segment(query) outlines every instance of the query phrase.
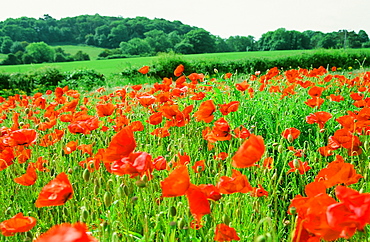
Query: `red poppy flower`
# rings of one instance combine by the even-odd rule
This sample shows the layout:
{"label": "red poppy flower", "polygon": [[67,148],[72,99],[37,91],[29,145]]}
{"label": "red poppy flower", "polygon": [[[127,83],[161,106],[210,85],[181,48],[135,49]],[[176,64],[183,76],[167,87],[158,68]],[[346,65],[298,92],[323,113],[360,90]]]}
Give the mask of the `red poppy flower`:
{"label": "red poppy flower", "polygon": [[127,157],[130,153],[134,151],[136,144],[134,137],[133,132],[130,127],[124,127],[120,132],[113,136],[113,137],[108,147],[105,151],[103,160],[109,163],[114,161],[119,160],[124,157]]}
{"label": "red poppy flower", "polygon": [[227,104],[221,104],[219,105],[220,109],[220,111],[222,114],[223,115],[227,115],[231,112],[236,112],[238,109],[239,105],[239,101],[233,101]]}
{"label": "red poppy flower", "polygon": [[243,92],[247,90],[250,86],[250,84],[248,84],[248,82],[246,80],[240,83],[235,84],[236,89]]}
{"label": "red poppy flower", "polygon": [[65,154],[69,154],[76,150],[78,145],[78,141],[72,141],[68,142],[64,148],[63,149],[63,150]]}
{"label": "red poppy flower", "polygon": [[300,134],[300,131],[297,129],[293,127],[292,128],[288,128],[286,129],[282,132],[282,136],[286,139],[289,139],[287,140],[292,141],[298,138]]}
{"label": "red poppy flower", "polygon": [[184,66],[181,64],[179,65],[178,65],[174,71],[174,76],[178,77],[181,76],[184,70]]}
{"label": "red poppy flower", "polygon": [[142,67],[138,70],[141,74],[147,74],[149,71],[149,66],[144,66]]}
{"label": "red poppy flower", "polygon": [[190,184],[190,185],[185,194],[188,199],[190,211],[191,213],[194,217],[197,222],[200,222],[201,218],[205,215],[210,213],[210,204],[205,194],[196,185]]}
{"label": "red poppy flower", "polygon": [[357,173],[353,165],[349,163],[345,163],[343,157],[339,155],[337,155],[335,160],[333,162],[329,163],[327,167],[320,170],[315,178],[315,181],[318,181],[323,183],[328,188],[332,187],[338,184],[341,184],[348,185],[357,183],[360,178],[363,178],[363,176]]}
{"label": "red poppy flower", "polygon": [[265,147],[264,142],[262,136],[255,136],[253,133],[239,148],[235,155],[232,158],[233,162],[232,163],[233,166],[239,168],[244,168],[254,166],[256,162],[258,162],[261,158],[265,151]]}
{"label": "red poppy flower", "polygon": [[220,152],[219,154],[214,156],[213,158],[216,159],[224,160],[228,157],[228,153],[224,152]]}
{"label": "red poppy flower", "polygon": [[216,226],[214,241],[219,241],[221,242],[226,241],[230,241],[235,240],[239,241],[240,239],[236,232],[234,228],[227,226],[229,225],[223,224],[221,223]]}
{"label": "red poppy flower", "polygon": [[5,169],[14,163],[14,161],[13,161],[15,157],[14,156],[13,149],[10,147],[6,147],[5,149],[1,151],[0,156],[0,171]]}
{"label": "red poppy flower", "polygon": [[250,137],[251,134],[249,130],[243,126],[239,126],[241,127],[238,127],[234,129],[234,133],[237,138],[245,139],[249,137]]}
{"label": "red poppy flower", "polygon": [[324,89],[323,87],[313,86],[308,92],[308,93],[312,98],[316,97],[320,97]]}
{"label": "red poppy flower", "polygon": [[33,129],[19,129],[21,130],[17,130],[13,131],[10,135],[10,138],[8,142],[10,146],[25,145],[29,145],[35,143],[35,142],[37,138],[37,132]]}
{"label": "red poppy flower", "polygon": [[332,114],[329,113],[324,111],[320,111],[313,114],[311,113],[310,115],[306,116],[306,122],[309,124],[317,123],[318,124],[320,129],[323,129],[326,122],[331,118],[332,118]]}
{"label": "red poppy flower", "polygon": [[319,97],[315,97],[317,96],[314,97],[310,99],[307,99],[304,103],[310,107],[313,108],[315,107],[320,108],[320,107],[323,103],[325,100]]}
{"label": "red poppy flower", "polygon": [[201,161],[196,161],[192,167],[192,169],[193,169],[195,173],[199,173],[205,170],[205,160],[199,160]]}
{"label": "red poppy flower", "polygon": [[219,183],[218,181],[217,187],[222,194],[230,194],[238,192],[243,193],[247,193],[253,191],[253,189],[250,184],[246,176],[242,174],[238,171],[233,169],[232,172],[232,177],[228,177],[224,176],[221,177]]}
{"label": "red poppy flower", "polygon": [[256,197],[268,196],[268,192],[263,188],[261,184],[258,184],[258,188],[254,188],[253,186],[253,191],[251,192],[251,196]]}
{"label": "red poppy flower", "polygon": [[153,166],[152,159],[151,155],[145,152],[134,152],[136,153],[131,153],[128,157],[124,157],[121,159],[113,162],[111,166],[111,172],[114,174],[122,176],[122,175],[126,174],[131,175],[131,178],[139,175],[141,176],[145,174],[148,176],[146,177],[151,177],[151,173],[153,170]]}
{"label": "red poppy flower", "polygon": [[162,112],[157,112],[155,113],[148,117],[150,118],[149,119],[145,121],[148,123],[152,125],[157,125],[161,123],[163,119],[163,117]]}
{"label": "red poppy flower", "polygon": [[108,103],[104,104],[98,104],[96,105],[97,113],[99,117],[109,116],[112,115],[112,114],[116,108],[116,105],[115,105],[111,103]]}
{"label": "red poppy flower", "polygon": [[204,193],[208,200],[209,199],[214,201],[218,201],[222,196],[218,188],[215,186],[211,184],[200,184],[202,185],[198,185],[198,188]]}
{"label": "red poppy flower", "polygon": [[22,232],[26,232],[32,229],[36,224],[36,220],[34,217],[24,216],[23,217],[23,213],[19,213],[17,214],[11,218],[0,223],[0,227],[1,233],[5,236],[14,236],[16,232],[17,233]]}
{"label": "red poppy flower", "polygon": [[46,185],[43,187],[35,203],[35,207],[56,206],[63,205],[67,201],[73,196],[73,189],[70,182],[69,181],[67,176],[65,173],[61,173],[58,175]]}
{"label": "red poppy flower", "polygon": [[207,123],[210,123],[213,119],[214,118],[213,114],[216,110],[213,100],[206,100],[208,101],[204,101],[200,106],[197,112],[194,113],[194,117],[196,118],[196,121],[203,121]]}
{"label": "red poppy flower", "polygon": [[83,223],[77,222],[79,223],[71,224],[66,223],[54,226],[35,240],[35,242],[54,242],[58,241],[69,242],[98,242],[98,240],[93,237],[88,233],[87,226]]}
{"label": "red poppy flower", "polygon": [[27,168],[26,173],[19,177],[15,178],[14,179],[15,182],[21,185],[25,186],[29,186],[33,185],[36,181],[37,179],[37,175],[35,170],[34,165],[33,163],[29,163]]}
{"label": "red poppy flower", "polygon": [[307,162],[303,162],[300,160],[296,159],[294,160],[289,162],[288,164],[291,168],[292,169],[288,170],[288,173],[293,172],[297,170],[298,170],[301,175],[302,175],[306,172],[311,169]]}
{"label": "red poppy flower", "polygon": [[230,79],[232,77],[232,73],[227,73],[224,75],[224,79]]}
{"label": "red poppy flower", "polygon": [[185,195],[185,194],[188,189],[190,185],[190,179],[187,167],[184,165],[180,165],[175,168],[169,175],[169,176],[162,181],[161,182],[162,196],[165,197],[173,197]]}

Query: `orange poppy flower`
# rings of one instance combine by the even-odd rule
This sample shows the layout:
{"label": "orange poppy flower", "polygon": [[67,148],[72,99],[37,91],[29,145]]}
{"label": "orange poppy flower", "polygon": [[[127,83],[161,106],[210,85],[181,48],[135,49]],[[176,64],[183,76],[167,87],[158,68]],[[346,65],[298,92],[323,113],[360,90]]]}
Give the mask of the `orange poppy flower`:
{"label": "orange poppy flower", "polygon": [[246,80],[240,83],[235,84],[236,89],[243,92],[247,90],[250,86],[250,84],[248,84],[248,82]]}
{"label": "orange poppy flower", "polygon": [[207,123],[210,123],[213,119],[214,118],[213,114],[216,110],[216,106],[214,104],[213,100],[208,100],[201,103],[201,104],[197,112],[194,113],[194,117],[196,118],[196,121],[203,121]]}
{"label": "orange poppy flower", "polygon": [[112,139],[107,149],[105,149],[103,160],[108,163],[121,159],[122,157],[126,157],[131,153],[133,152],[136,146],[136,142],[135,141],[133,132],[129,126],[127,126],[122,129],[122,130],[112,137]]}
{"label": "orange poppy flower", "polygon": [[185,195],[185,194],[188,189],[190,185],[190,179],[187,167],[184,165],[179,165],[170,173],[168,177],[161,181],[162,197],[173,197]]}
{"label": "orange poppy flower", "polygon": [[268,192],[263,188],[261,184],[258,184],[258,188],[254,188],[253,186],[253,191],[251,192],[251,196],[256,197],[268,196]]}
{"label": "orange poppy flower", "polygon": [[104,104],[98,104],[96,105],[97,113],[99,117],[103,117],[112,115],[112,114],[116,108],[116,105],[115,105],[111,103],[108,103]]}
{"label": "orange poppy flower", "polygon": [[250,184],[246,176],[242,174],[237,170],[232,169],[232,177],[228,177],[224,176],[221,177],[219,183],[218,181],[217,187],[219,190],[221,194],[230,194],[238,192],[243,193],[247,193],[253,191],[253,189]]}
{"label": "orange poppy flower", "polygon": [[224,79],[230,79],[232,77],[232,73],[227,73],[224,75]]}
{"label": "orange poppy flower", "polygon": [[179,65],[178,65],[174,71],[174,76],[178,77],[181,76],[184,70],[184,66],[181,64]]}
{"label": "orange poppy flower", "polygon": [[332,187],[338,184],[341,184],[348,185],[357,183],[360,178],[363,178],[363,176],[359,174],[357,174],[355,169],[353,165],[349,163],[345,163],[343,157],[339,155],[337,155],[335,160],[327,165],[327,167],[320,170],[315,178],[315,181],[318,181],[323,183],[328,188]]}
{"label": "orange poppy flower", "polygon": [[203,192],[201,193],[205,194],[206,198],[211,200],[216,201],[220,200],[222,196],[218,188],[215,186],[211,184],[200,184],[202,185],[198,185],[198,188]]}
{"label": "orange poppy flower", "polygon": [[26,232],[32,229],[36,224],[36,220],[34,217],[24,216],[23,217],[23,213],[20,212],[11,218],[0,223],[0,227],[1,233],[5,236],[13,236],[17,233],[22,232]]}
{"label": "orange poppy flower", "polygon": [[191,213],[194,217],[197,223],[200,224],[201,218],[205,215],[210,213],[210,204],[206,196],[196,185],[190,184],[185,194],[188,200],[190,211]]}
{"label": "orange poppy flower", "polygon": [[17,159],[19,164],[25,163],[26,161],[30,159],[32,150],[30,149],[25,149],[24,146],[18,146],[14,147],[14,155]]}
{"label": "orange poppy flower", "polygon": [[192,169],[193,169],[195,173],[199,173],[205,170],[205,160],[199,160],[201,161],[196,161],[192,167]]}
{"label": "orange poppy flower", "polygon": [[56,206],[63,205],[67,201],[73,196],[73,189],[71,183],[70,183],[66,174],[62,172],[58,175],[46,185],[43,187],[35,203],[35,207]]}
{"label": "orange poppy flower", "polygon": [[5,169],[14,163],[14,161],[13,161],[15,157],[14,156],[13,149],[11,147],[7,147],[1,151],[0,156],[0,171]]}
{"label": "orange poppy flower", "polygon": [[320,111],[313,114],[311,113],[310,115],[306,116],[306,122],[309,124],[317,123],[318,124],[320,129],[323,129],[326,122],[331,118],[332,118],[332,114],[329,113],[324,111]]}
{"label": "orange poppy flower", "polygon": [[251,135],[248,140],[247,140],[240,146],[238,150],[232,158],[233,162],[232,163],[233,166],[237,168],[244,168],[254,166],[256,162],[258,162],[261,158],[265,151],[265,147],[264,142],[262,136],[256,136],[252,133]]}
{"label": "orange poppy flower", "polygon": [[311,169],[307,162],[302,162],[301,160],[297,159],[291,161],[287,164],[292,168],[288,170],[288,173],[293,172],[297,170],[298,170],[301,175],[302,175],[306,172]]}
{"label": "orange poppy flower", "polygon": [[131,153],[128,157],[124,157],[121,159],[113,162],[111,166],[111,172],[114,174],[122,176],[122,175],[126,174],[131,175],[131,179],[132,178],[139,175],[141,176],[145,174],[149,177],[151,177],[151,173],[153,170],[153,166],[152,159],[151,155],[145,152],[134,152],[136,153]]}
{"label": "orange poppy flower", "polygon": [[69,154],[76,150],[78,145],[78,141],[72,141],[68,142],[64,148],[63,149],[63,150],[65,154]]}
{"label": "orange poppy flower", "polygon": [[21,185],[25,186],[29,186],[33,185],[36,181],[37,180],[37,176],[34,165],[33,163],[29,163],[27,168],[26,173],[19,177],[15,178],[14,179],[15,182]]}
{"label": "orange poppy flower", "polygon": [[71,242],[98,242],[98,240],[91,236],[88,232],[87,227],[84,223],[79,222],[74,224],[70,224],[66,223],[54,226],[45,233],[38,237],[35,241],[36,242],[52,242],[56,241]]}
{"label": "orange poppy flower", "polygon": [[216,226],[214,241],[220,241],[220,242],[236,240],[239,241],[240,239],[240,238],[237,234],[235,229],[225,224],[221,223]]}
{"label": "orange poppy flower", "polygon": [[21,130],[16,130],[11,133],[10,136],[8,143],[9,145],[10,146],[25,145],[29,145],[35,143],[37,138],[37,132],[33,129],[19,129]]}
{"label": "orange poppy flower", "polygon": [[133,132],[139,131],[143,131],[144,129],[144,127],[141,121],[135,121],[131,123],[130,126]]}
{"label": "orange poppy flower", "polygon": [[228,157],[228,153],[224,152],[220,152],[220,153],[214,156],[213,158],[216,159],[224,160]]}
{"label": "orange poppy flower", "polygon": [[308,93],[312,98],[316,97],[320,97],[324,89],[323,87],[313,86],[308,92]]}
{"label": "orange poppy flower", "polygon": [[339,95],[329,94],[331,95],[327,97],[328,99],[332,101],[339,102],[344,100],[343,96]]}
{"label": "orange poppy flower", "polygon": [[293,127],[291,128],[289,128],[285,129],[282,133],[282,135],[286,140],[287,138],[290,142],[298,138],[300,134],[300,131],[297,129]]}
{"label": "orange poppy flower", "polygon": [[157,112],[155,113],[148,117],[150,118],[149,119],[145,121],[148,123],[152,125],[157,125],[161,123],[163,119],[163,115],[162,112]]}
{"label": "orange poppy flower", "polygon": [[234,129],[234,133],[237,138],[245,139],[249,137],[250,137],[251,134],[249,130],[243,126],[239,126],[241,127],[238,127]]}
{"label": "orange poppy flower", "polygon": [[238,109],[239,105],[239,101],[233,101],[227,104],[221,104],[219,105],[220,109],[220,111],[222,114],[223,115],[227,115],[231,112],[236,112]]}
{"label": "orange poppy flower", "polygon": [[153,163],[154,169],[159,170],[163,170],[167,169],[167,163],[166,159],[162,156],[159,156],[153,159]]}
{"label": "orange poppy flower", "polygon": [[312,108],[316,107],[319,108],[320,108],[321,104],[322,105],[324,101],[325,100],[319,97],[314,97],[310,99],[307,99],[304,103],[308,106]]}
{"label": "orange poppy flower", "polygon": [[92,149],[94,144],[83,144],[79,145],[76,147],[77,149],[82,151],[82,154],[89,154],[91,157],[93,154],[93,153]]}
{"label": "orange poppy flower", "polygon": [[148,67],[150,66],[145,66],[141,67],[138,71],[142,74],[147,74],[148,73],[150,68]]}
{"label": "orange poppy flower", "polygon": [[156,136],[160,138],[162,138],[170,136],[169,129],[168,127],[160,127],[162,128],[157,128],[153,130],[150,134]]}

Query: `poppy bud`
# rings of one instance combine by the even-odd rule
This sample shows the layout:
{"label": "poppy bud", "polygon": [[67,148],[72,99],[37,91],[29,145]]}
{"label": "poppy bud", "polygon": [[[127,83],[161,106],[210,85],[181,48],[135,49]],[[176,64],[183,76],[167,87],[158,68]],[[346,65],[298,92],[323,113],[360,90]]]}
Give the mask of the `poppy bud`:
{"label": "poppy bud", "polygon": [[228,215],[224,214],[222,218],[222,220],[224,224],[229,225],[230,223],[230,217]]}
{"label": "poppy bud", "polygon": [[119,198],[122,198],[126,195],[122,186],[119,186],[117,189],[117,194]]}
{"label": "poppy bud", "polygon": [[118,234],[116,233],[118,232],[113,232],[112,236],[112,240],[110,241],[114,242],[118,242],[121,241]]}
{"label": "poppy bud", "polygon": [[99,179],[95,179],[94,181],[94,185],[100,187],[100,183],[101,184]]}
{"label": "poppy bud", "polygon": [[322,130],[321,128],[319,132],[321,133],[324,133],[325,131],[324,127]]}
{"label": "poppy bud", "polygon": [[131,198],[132,202],[135,203],[137,202],[138,198],[139,197],[135,196]]}
{"label": "poppy bud", "polygon": [[279,145],[278,143],[273,143],[272,146],[275,147]]}
{"label": "poppy bud", "polygon": [[73,171],[72,168],[68,168],[68,171],[66,171],[70,174],[72,174]]}
{"label": "poppy bud", "polygon": [[80,220],[81,218],[81,221],[85,222],[87,219],[89,215],[88,211],[85,209],[83,209],[81,213]]}
{"label": "poppy bud", "polygon": [[296,214],[296,210],[298,210],[294,207],[290,207],[289,210],[290,214],[294,216]]}
{"label": "poppy bud", "polygon": [[86,181],[84,182],[88,182],[90,177],[90,173],[88,169],[85,169],[83,172],[83,179]]}
{"label": "poppy bud", "polygon": [[171,206],[170,208],[170,212],[171,216],[175,217],[176,215],[176,211],[177,213],[176,208],[177,207]]}
{"label": "poppy bud", "polygon": [[178,228],[181,229],[186,229],[185,224],[186,226],[186,223],[184,219],[182,217],[178,222]]}
{"label": "poppy bud", "polygon": [[95,185],[94,188],[94,194],[97,195],[99,194],[99,188],[101,188],[97,185]]}
{"label": "poppy bud", "polygon": [[300,168],[300,164],[298,159],[294,159],[293,162],[293,167],[297,169]]}
{"label": "poppy bud", "polygon": [[33,235],[31,231],[26,231],[28,232],[25,232],[24,236],[25,234],[25,237],[24,241],[33,241]]}
{"label": "poppy bud", "polygon": [[178,224],[174,221],[171,221],[169,224],[170,227],[173,228]]}
{"label": "poppy bud", "polygon": [[148,180],[148,176],[144,174],[141,179],[142,180],[145,182],[149,181]]}
{"label": "poppy bud", "polygon": [[282,153],[283,151],[283,146],[281,145],[279,145],[277,150],[278,150],[279,153]]}
{"label": "poppy bud", "polygon": [[214,68],[214,72],[217,74],[218,73],[218,69]]}
{"label": "poppy bud", "polygon": [[109,179],[106,184],[106,189],[109,190],[112,186],[113,188],[113,180],[111,179]]}
{"label": "poppy bud", "polygon": [[26,107],[25,112],[27,115],[30,111],[30,109],[28,108],[27,109]]}
{"label": "poppy bud", "polygon": [[293,138],[292,134],[289,134],[287,138],[290,143],[292,143],[294,139]]}
{"label": "poppy bud", "polygon": [[266,238],[266,236],[264,235],[261,235],[257,236],[254,240],[254,242],[263,242],[267,241]]}
{"label": "poppy bud", "polygon": [[146,182],[140,179],[135,182],[136,184],[139,188],[143,188],[146,187]]}
{"label": "poppy bud", "polygon": [[19,122],[19,126],[22,127],[24,124],[24,122]]}
{"label": "poppy bud", "polygon": [[112,201],[112,196],[109,192],[105,192],[104,197],[103,195],[103,200],[106,207],[109,207],[111,205]]}

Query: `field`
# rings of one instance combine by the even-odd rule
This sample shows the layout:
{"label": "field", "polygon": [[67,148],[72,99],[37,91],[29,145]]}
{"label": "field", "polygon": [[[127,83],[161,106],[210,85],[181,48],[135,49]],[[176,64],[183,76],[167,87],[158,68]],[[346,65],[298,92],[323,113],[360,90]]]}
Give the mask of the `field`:
{"label": "field", "polygon": [[[0,72],[12,73],[17,72],[23,73],[41,68],[47,66],[59,68],[62,71],[72,71],[78,69],[92,69],[107,76],[120,73],[123,69],[131,67],[138,68],[144,65],[150,65],[159,57],[138,57],[136,58],[102,60],[96,60],[86,61],[62,63],[52,63],[34,64],[24,65],[0,66]],[[182,56],[187,60],[205,61],[216,60],[222,61],[237,60],[248,58],[274,58],[286,56],[290,56],[303,53],[311,53],[315,50],[296,50],[292,51],[268,51],[246,52],[218,53],[205,54],[187,55]],[[81,50],[87,53],[92,57],[96,57],[101,49],[95,47],[60,45],[63,48],[68,52],[74,54],[76,51]],[[349,49],[348,52],[370,52],[370,49]],[[334,53],[341,50],[326,50]]]}
{"label": "field", "polygon": [[[0,212],[1,241],[55,241],[56,236],[74,235],[84,241],[281,241],[333,241],[368,241],[370,237],[367,233],[370,209],[369,164],[369,103],[370,73],[359,70],[355,73],[338,74],[334,69],[294,69],[283,72],[276,68],[254,75],[223,73],[210,77],[195,73],[190,74],[179,65],[173,73],[172,79],[165,78],[154,84],[101,87],[89,92],[59,88],[30,96],[14,96],[1,100],[0,181]],[[141,68],[142,79],[148,78],[146,68]]]}

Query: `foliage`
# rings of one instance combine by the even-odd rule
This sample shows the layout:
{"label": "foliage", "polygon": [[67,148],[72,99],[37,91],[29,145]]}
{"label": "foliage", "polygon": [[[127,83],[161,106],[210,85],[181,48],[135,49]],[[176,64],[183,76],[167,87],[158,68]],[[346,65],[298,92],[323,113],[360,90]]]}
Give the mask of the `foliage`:
{"label": "foliage", "polygon": [[28,55],[32,57],[34,63],[53,62],[54,62],[55,58],[55,50],[48,45],[44,42],[39,42],[35,43],[32,43],[28,45],[27,44],[26,51],[28,54]]}

